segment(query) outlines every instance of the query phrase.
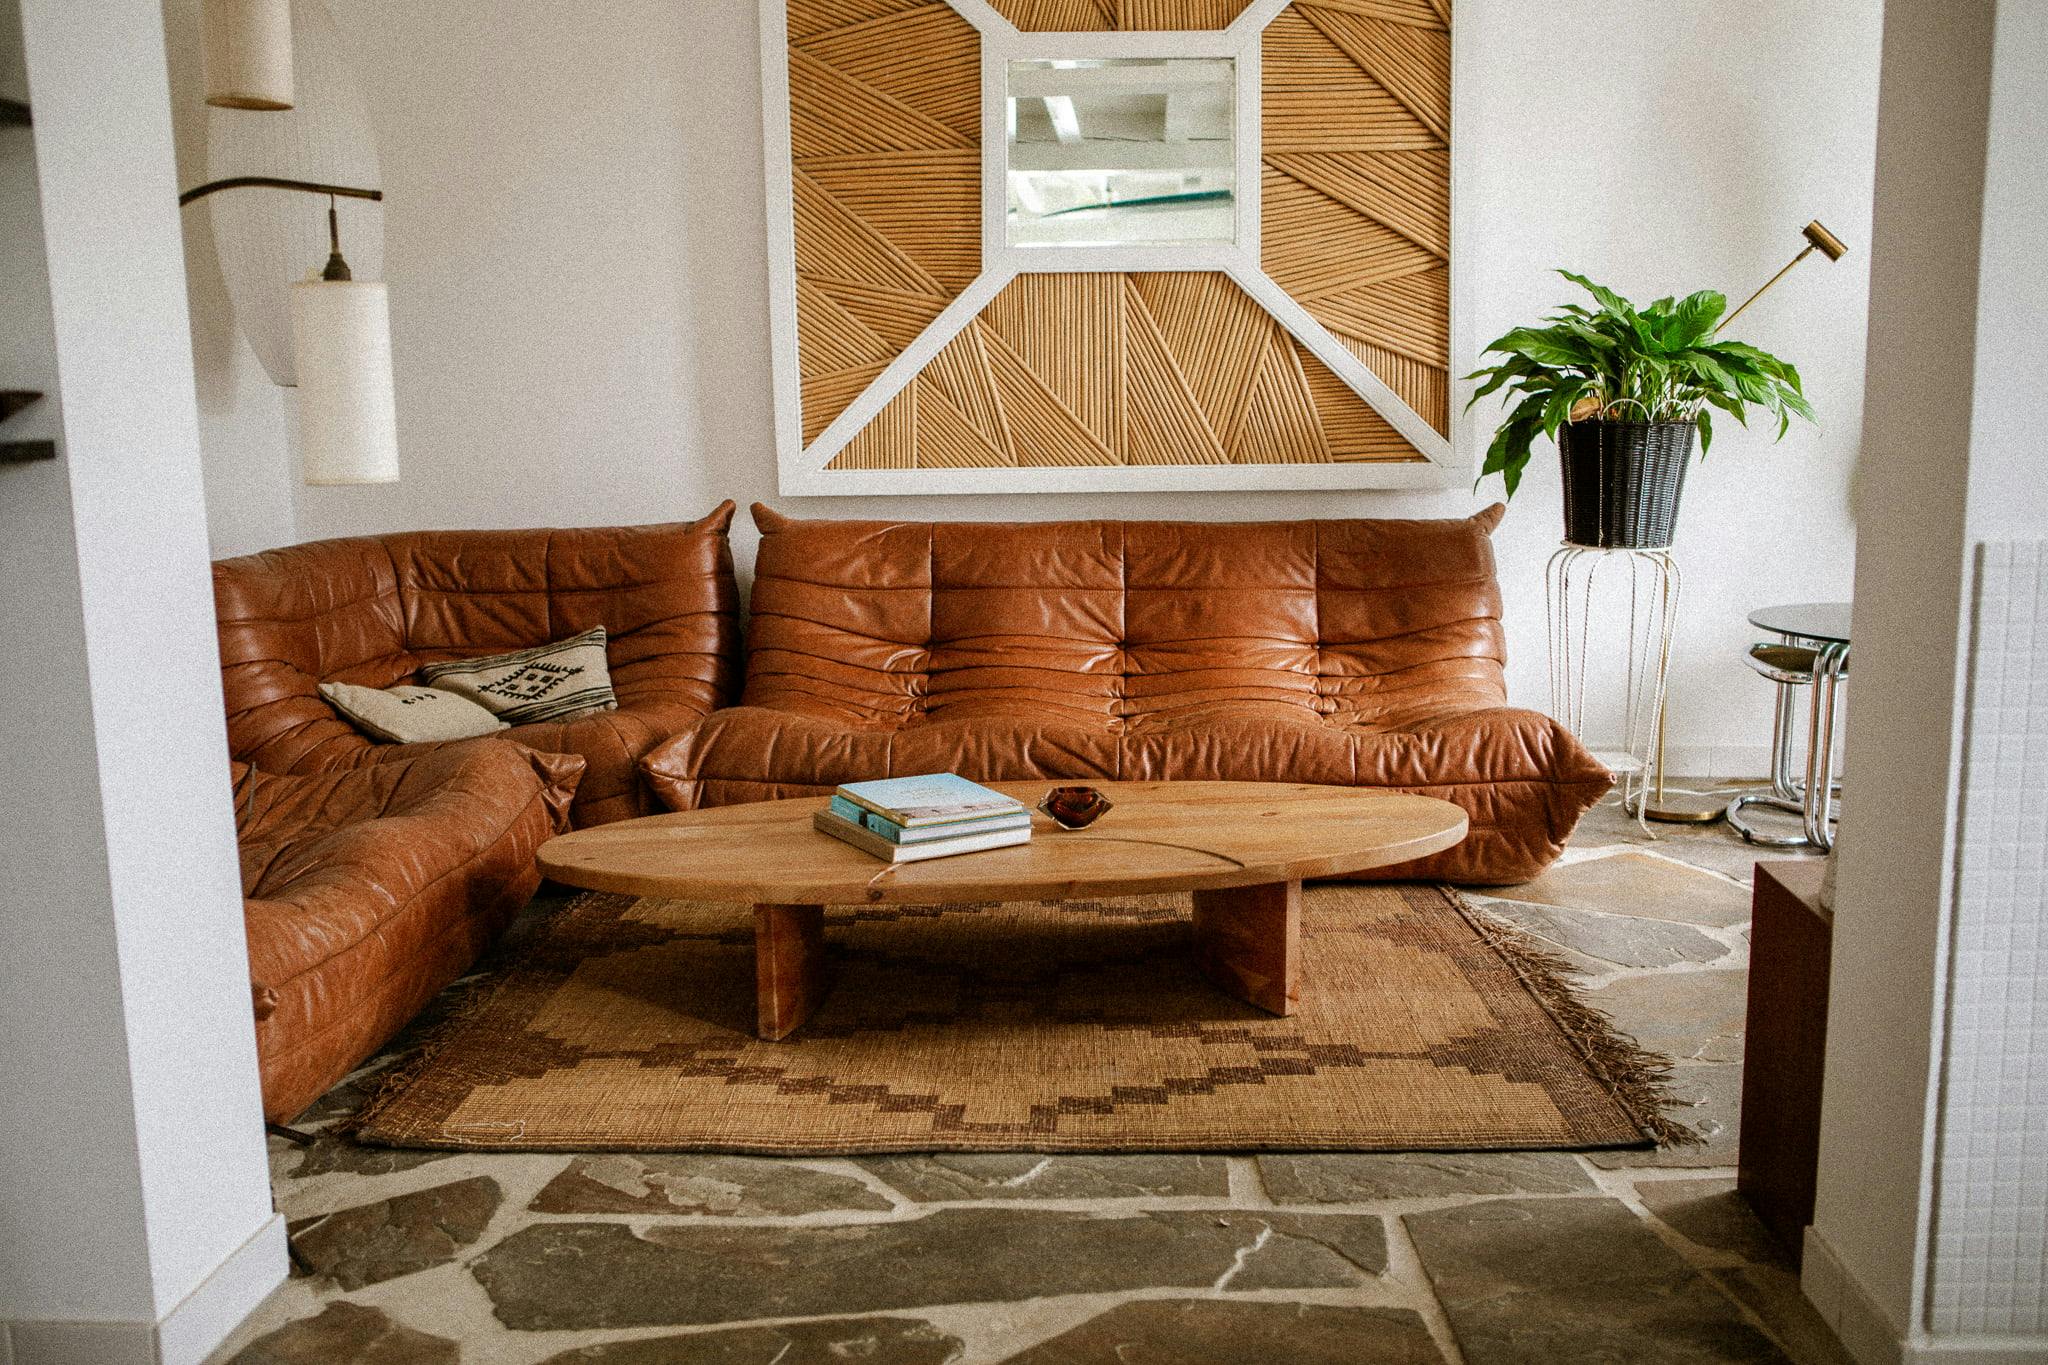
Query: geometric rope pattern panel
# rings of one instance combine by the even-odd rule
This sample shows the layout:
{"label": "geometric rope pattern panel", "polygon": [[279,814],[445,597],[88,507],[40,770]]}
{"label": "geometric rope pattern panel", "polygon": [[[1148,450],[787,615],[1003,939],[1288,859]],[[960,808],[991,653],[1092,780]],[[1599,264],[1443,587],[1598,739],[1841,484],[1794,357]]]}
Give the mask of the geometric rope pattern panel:
{"label": "geometric rope pattern panel", "polygon": [[1261,265],[1274,280],[1440,434],[1449,430],[1449,175],[1450,45],[1448,0],[1329,0],[1289,5],[1266,29],[1262,41],[1262,160]]}
{"label": "geometric rope pattern panel", "polygon": [[980,38],[977,30],[948,4],[877,0],[792,0],[788,7],[791,145],[799,361],[803,439],[810,443],[980,272]]}
{"label": "geometric rope pattern panel", "polygon": [[876,469],[1311,463],[1416,459],[1416,453],[1394,429],[1227,276],[1216,272],[1030,273],[1016,277],[831,461],[829,469]]}
{"label": "geometric rope pattern panel", "polygon": [[1244,9],[1250,0],[990,0],[990,6],[1020,30],[1028,32],[1165,31],[1219,30],[1228,27]]}
{"label": "geometric rope pattern panel", "polygon": [[[783,38],[763,54],[768,81],[788,90],[769,110],[772,197],[790,243],[771,263],[778,377],[778,445],[784,492],[1430,486],[1432,467],[1460,467],[1450,439],[1450,0],[990,0],[956,9],[952,0],[761,0]],[[1002,146],[983,147],[984,128],[1001,128],[1004,75],[1017,60],[1065,65],[1123,53],[1235,63],[1237,235],[1210,243],[1017,248],[1001,232],[1008,171]]]}

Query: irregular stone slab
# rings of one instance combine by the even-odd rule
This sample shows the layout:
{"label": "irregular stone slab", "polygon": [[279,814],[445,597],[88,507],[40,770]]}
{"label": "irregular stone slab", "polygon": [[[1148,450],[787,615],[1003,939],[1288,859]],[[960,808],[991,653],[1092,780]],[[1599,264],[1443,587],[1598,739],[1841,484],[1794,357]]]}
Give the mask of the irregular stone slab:
{"label": "irregular stone slab", "polygon": [[1583,995],[1586,1002],[1607,1013],[1619,1029],[1635,1037],[1643,1047],[1678,1061],[1739,1062],[1746,1016],[1747,972],[1738,970],[1706,970],[1621,978]]}
{"label": "irregular stone slab", "polygon": [[1154,1299],[1122,1304],[1062,1334],[1009,1358],[1005,1365],[1276,1365],[1441,1365],[1443,1358],[1419,1315],[1405,1309],[1333,1307],[1299,1304],[1187,1299]]}
{"label": "irregular stone slab", "polygon": [[1633,1365],[1722,1365],[1727,1362],[1778,1362],[1785,1356],[1701,1275],[1617,1200],[1588,1198],[1495,1201],[1405,1216],[1403,1220],[1469,1365],[1555,1365],[1559,1362],[1626,1361]]}
{"label": "irregular stone slab", "polygon": [[365,1176],[382,1176],[411,1170],[457,1155],[451,1151],[407,1150],[364,1146],[349,1140],[321,1134],[311,1146],[286,1148],[299,1154],[299,1162],[288,1172],[288,1179],[305,1179],[337,1172]]}
{"label": "irregular stone slab", "polygon": [[962,1355],[964,1343],[923,1320],[894,1318],[863,1318],[744,1328],[585,1346],[551,1356],[540,1365],[699,1365],[844,1365],[851,1360],[866,1365],[944,1365]]}
{"label": "irregular stone slab", "polygon": [[345,1290],[353,1290],[452,1261],[461,1249],[477,1241],[503,1197],[497,1182],[488,1177],[476,1177],[289,1223],[288,1231],[300,1256],[314,1273],[330,1277]]}
{"label": "irregular stone slab", "polygon": [[1595,1165],[1610,1169],[1642,1167],[1693,1169],[1736,1166],[1738,1150],[1741,1066],[1728,1064],[1699,1064],[1674,1067],[1668,1085],[1678,1104],[1668,1111],[1670,1116],[1698,1132],[1705,1140],[1704,1145],[1637,1150],[1595,1151],[1584,1153]]}
{"label": "irregular stone slab", "polygon": [[1730,1178],[1641,1180],[1635,1186],[1639,1200],[1663,1222],[1701,1246],[1731,1253],[1761,1264],[1790,1266],[1788,1254],[1764,1227]]}
{"label": "irregular stone slab", "polygon": [[[1271,1232],[1261,1231],[1253,1242],[1252,1251],[1215,1283],[1214,1288],[1238,1290],[1298,1288],[1328,1273],[1330,1252],[1334,1252],[1361,1273],[1350,1282],[1384,1273],[1387,1263],[1385,1228],[1379,1217],[1372,1215],[1262,1213],[1232,1213],[1222,1217],[1265,1224]],[[1219,1215],[1184,1215],[1216,1221]]]}
{"label": "irregular stone slab", "polygon": [[1710,873],[1642,853],[1627,852],[1554,866],[1529,883],[1498,889],[1496,894],[1505,899],[1717,927],[1729,927],[1750,919],[1749,890]]}
{"label": "irregular stone slab", "polygon": [[459,1365],[460,1349],[456,1342],[399,1325],[380,1310],[345,1302],[330,1303],[317,1317],[295,1321],[256,1339],[231,1358],[227,1365],[333,1365],[346,1361],[354,1365]]}
{"label": "irregular stone slab", "polygon": [[1184,1155],[1039,1155],[1027,1154],[941,1154],[865,1159],[861,1164],[912,1200],[923,1202],[970,1200],[1083,1199],[1195,1196],[1224,1197],[1229,1193],[1228,1165],[1223,1157]]}
{"label": "irregular stone slab", "polygon": [[1730,955],[1728,946],[1688,925],[1640,917],[1494,899],[1485,903],[1484,909],[1554,946],[1571,951],[1611,967],[1658,968],[1681,963],[1709,963]]}
{"label": "irregular stone slab", "polygon": [[1336,1153],[1261,1155],[1256,1159],[1263,1183],[1275,1202],[1356,1202],[1466,1194],[1555,1194],[1594,1190],[1593,1181],[1570,1155],[1556,1152],[1521,1152],[1517,1153],[1418,1153],[1372,1154]]}
{"label": "irregular stone slab", "polygon": [[1151,1288],[1325,1288],[1363,1285],[1385,1265],[1384,1228],[1369,1216],[1210,1212],[1160,1212],[1112,1218],[1037,1209],[962,1208],[910,1220],[831,1226],[660,1225],[639,1236],[621,1224],[544,1223],[518,1230],[470,1263],[504,1324],[518,1330],[595,1329],[719,1323],[743,1319],[823,1316]]}
{"label": "irregular stone slab", "polygon": [[1754,1266],[1733,1270],[1710,1270],[1705,1272],[1723,1291],[1755,1313],[1786,1352],[1803,1365],[1856,1365],[1852,1358],[1812,1304],[1800,1290],[1798,1277],[1792,1270],[1768,1266]]}
{"label": "irregular stone slab", "polygon": [[530,1211],[549,1213],[677,1213],[747,1217],[791,1215],[831,1210],[886,1211],[896,1206],[855,1178],[816,1171],[789,1161],[728,1156],[678,1155],[631,1156],[619,1154],[579,1157],[552,1179],[529,1204]]}

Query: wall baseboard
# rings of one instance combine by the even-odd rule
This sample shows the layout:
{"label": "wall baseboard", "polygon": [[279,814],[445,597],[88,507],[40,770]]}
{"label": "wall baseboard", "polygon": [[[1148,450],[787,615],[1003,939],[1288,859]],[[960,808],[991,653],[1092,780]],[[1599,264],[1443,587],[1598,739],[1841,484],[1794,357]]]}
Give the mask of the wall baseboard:
{"label": "wall baseboard", "polygon": [[1813,1226],[1806,1227],[1800,1287],[1857,1365],[1905,1365],[1903,1333],[1842,1263],[1825,1237]]}
{"label": "wall baseboard", "polygon": [[53,1321],[0,1323],[0,1365],[200,1365],[287,1276],[286,1220],[276,1213],[159,1322],[69,1322]]}
{"label": "wall baseboard", "polygon": [[1812,1227],[1806,1228],[1801,1289],[1858,1365],[2048,1365],[2048,1336],[1997,1337],[1981,1336],[1936,1337],[1917,1333],[1909,1340],[1842,1264],[1825,1238]]}
{"label": "wall baseboard", "polygon": [[1902,1356],[1903,1365],[2048,1365],[2048,1337],[2031,1336],[2020,1338],[1965,1337],[1949,1338],[1932,1338],[1906,1345]]}

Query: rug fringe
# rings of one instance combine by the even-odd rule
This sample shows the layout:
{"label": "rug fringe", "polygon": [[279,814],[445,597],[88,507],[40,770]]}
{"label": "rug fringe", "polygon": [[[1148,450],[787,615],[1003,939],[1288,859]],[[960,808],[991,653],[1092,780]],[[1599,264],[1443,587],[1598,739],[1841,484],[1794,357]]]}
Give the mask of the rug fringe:
{"label": "rug fringe", "polygon": [[1641,1046],[1635,1039],[1619,1030],[1609,1015],[1580,999],[1566,980],[1573,970],[1570,960],[1524,930],[1473,905],[1458,889],[1442,884],[1438,888],[1485,943],[1501,957],[1646,1136],[1659,1145],[1681,1147],[1704,1145],[1706,1139],[1697,1130],[1668,1116],[1666,1110],[1683,1103],[1671,1088],[1672,1060]]}

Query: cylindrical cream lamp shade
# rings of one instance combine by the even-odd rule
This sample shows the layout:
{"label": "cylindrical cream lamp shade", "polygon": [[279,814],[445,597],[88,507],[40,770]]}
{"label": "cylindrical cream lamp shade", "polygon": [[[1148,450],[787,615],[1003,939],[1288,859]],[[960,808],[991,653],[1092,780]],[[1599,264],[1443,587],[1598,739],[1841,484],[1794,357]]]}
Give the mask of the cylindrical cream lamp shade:
{"label": "cylindrical cream lamp shade", "polygon": [[291,286],[291,310],[303,479],[309,485],[369,484],[397,481],[399,470],[387,288],[380,282],[311,280]]}
{"label": "cylindrical cream lamp shade", "polygon": [[292,109],[294,102],[292,25],[290,0],[205,0],[203,14],[206,103],[223,108],[271,111]]}

